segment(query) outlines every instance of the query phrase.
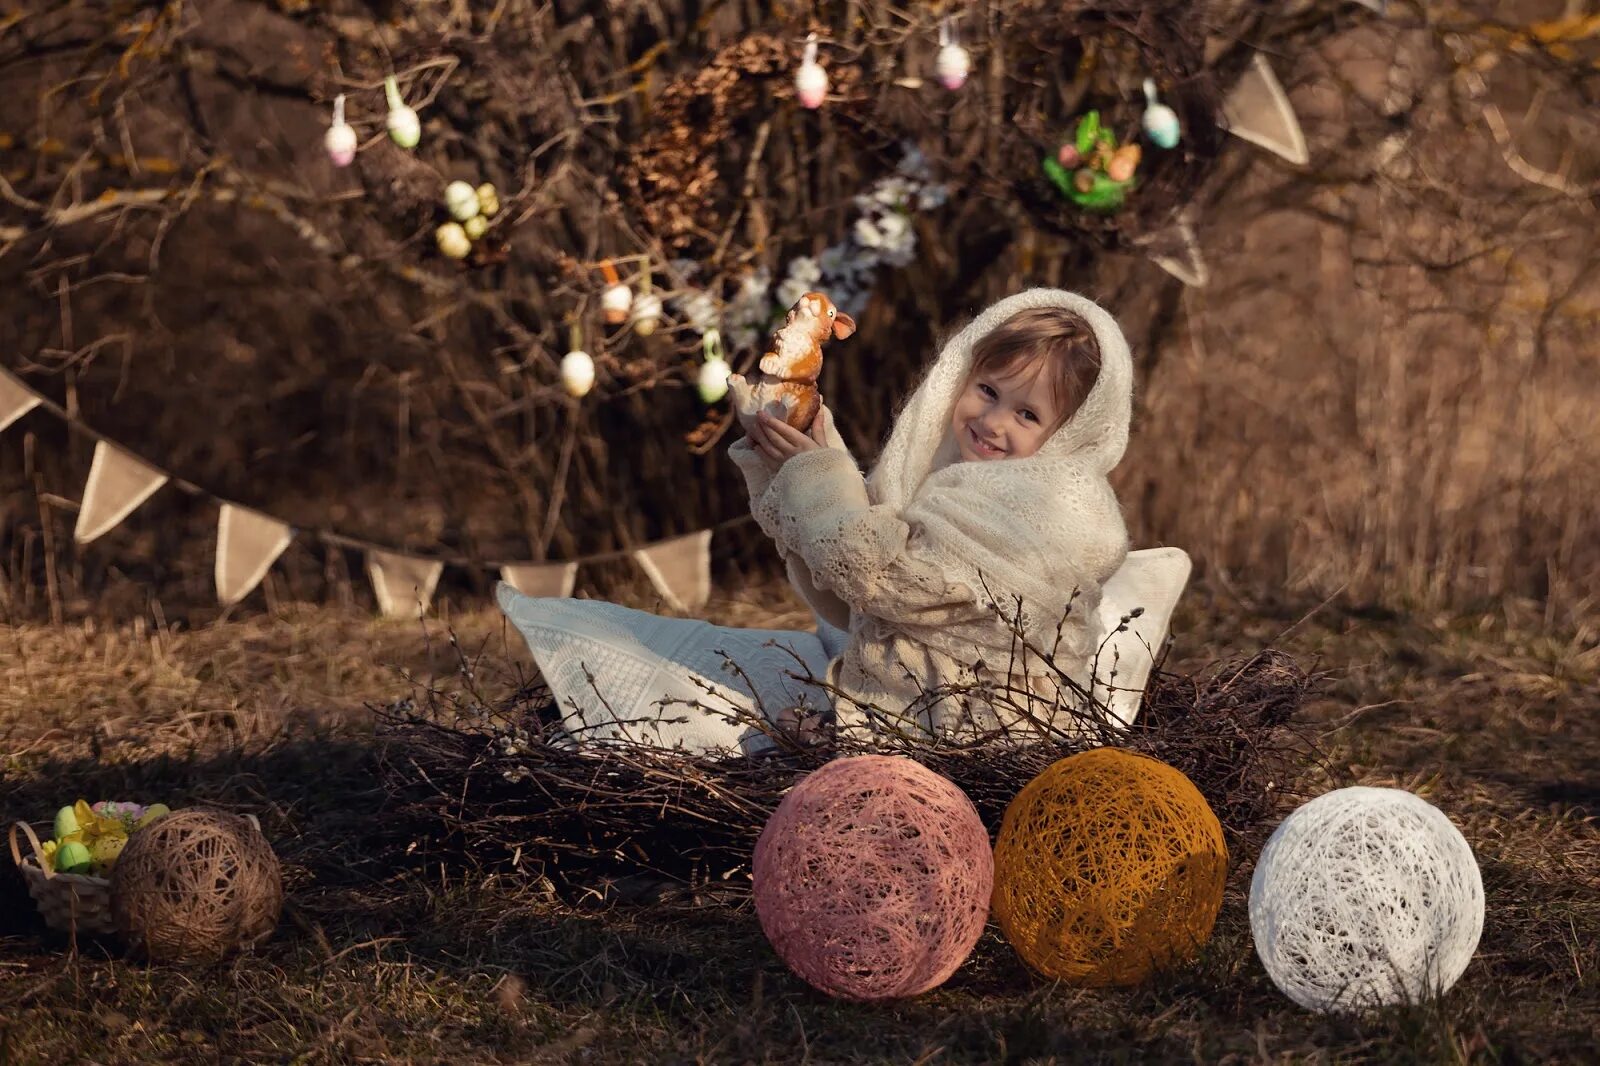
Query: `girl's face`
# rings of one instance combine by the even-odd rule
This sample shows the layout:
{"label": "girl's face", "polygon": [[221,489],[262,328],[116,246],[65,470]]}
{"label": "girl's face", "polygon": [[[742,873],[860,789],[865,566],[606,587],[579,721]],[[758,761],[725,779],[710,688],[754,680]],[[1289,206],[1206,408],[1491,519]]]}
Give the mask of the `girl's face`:
{"label": "girl's face", "polygon": [[970,375],[953,408],[952,426],[963,461],[1029,457],[1035,453],[1055,426],[1058,414],[1048,381],[1042,373],[1043,359],[1035,359],[1031,368],[1013,365],[1002,373],[983,371]]}

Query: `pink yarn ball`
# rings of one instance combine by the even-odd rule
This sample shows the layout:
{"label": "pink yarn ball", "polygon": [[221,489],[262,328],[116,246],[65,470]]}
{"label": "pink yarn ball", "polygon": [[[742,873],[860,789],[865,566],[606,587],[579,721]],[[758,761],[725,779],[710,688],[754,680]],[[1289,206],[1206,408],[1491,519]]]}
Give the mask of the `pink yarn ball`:
{"label": "pink yarn ball", "polygon": [[845,999],[867,1000],[914,996],[942,984],[968,958],[985,926],[993,883],[993,857],[987,832],[970,800],[954,783],[904,757],[864,755],[836,760],[815,771],[787,794],[765,826],[753,854],[753,895],[762,928],[778,955],[801,977],[820,990]]}

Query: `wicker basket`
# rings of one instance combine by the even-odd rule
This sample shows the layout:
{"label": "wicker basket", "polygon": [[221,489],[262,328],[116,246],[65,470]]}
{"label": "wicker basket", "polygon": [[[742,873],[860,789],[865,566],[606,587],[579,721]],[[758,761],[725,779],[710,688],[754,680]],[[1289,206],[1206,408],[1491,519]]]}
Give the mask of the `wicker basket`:
{"label": "wicker basket", "polygon": [[[43,860],[40,840],[32,826],[20,821],[13,825],[9,835],[11,853],[46,924],[57,931],[103,935],[114,933],[109,879],[87,875],[59,873],[49,870]],[[19,832],[27,837],[33,854],[25,856],[19,842]],[[246,814],[246,818],[259,830],[259,824],[255,816]]]}
{"label": "wicker basket", "polygon": [[[59,931],[98,934],[109,934],[115,931],[112,918],[110,884],[108,879],[94,876],[52,872],[43,862],[41,842],[32,827],[20,821],[13,825],[9,837],[11,853],[46,924]],[[19,832],[26,836],[32,847],[32,854],[24,857],[18,838]]]}

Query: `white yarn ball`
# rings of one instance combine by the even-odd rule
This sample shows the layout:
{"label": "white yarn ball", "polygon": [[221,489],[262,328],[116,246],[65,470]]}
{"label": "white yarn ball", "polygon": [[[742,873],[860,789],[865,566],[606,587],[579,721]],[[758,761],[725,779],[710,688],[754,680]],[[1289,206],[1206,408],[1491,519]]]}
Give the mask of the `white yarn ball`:
{"label": "white yarn ball", "polygon": [[1419,1001],[1450,988],[1464,971],[1478,944],[1485,916],[1481,875],[1469,844],[1445,814],[1418,796],[1404,790],[1358,786],[1333,791],[1308,802],[1290,814],[1270,837],[1255,868],[1249,899],[1249,918],[1258,956],[1276,986],[1299,1005],[1317,1011],[1357,1011],[1364,1007]]}

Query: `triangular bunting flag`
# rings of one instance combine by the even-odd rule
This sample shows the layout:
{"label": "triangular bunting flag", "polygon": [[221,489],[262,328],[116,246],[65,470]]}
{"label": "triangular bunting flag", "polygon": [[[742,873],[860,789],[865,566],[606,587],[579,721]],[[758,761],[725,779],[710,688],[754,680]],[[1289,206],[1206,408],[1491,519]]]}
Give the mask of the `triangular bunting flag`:
{"label": "triangular bunting flag", "polygon": [[698,609],[706,603],[710,590],[709,546],[712,530],[706,529],[636,550],[631,553],[663,598],[676,609],[687,613]]}
{"label": "triangular bunting flag", "polygon": [[367,569],[383,617],[419,618],[426,611],[443,568],[442,562],[369,549],[367,553]]}
{"label": "triangular bunting flag", "polygon": [[272,564],[291,542],[293,534],[289,525],[255,511],[224,501],[220,509],[215,566],[215,580],[219,602],[226,607],[246,597],[260,582]]}
{"label": "triangular bunting flag", "polygon": [[1209,272],[1192,227],[1186,219],[1166,229],[1141,239],[1137,243],[1151,261],[1187,285],[1193,287],[1205,287],[1209,280]]}
{"label": "triangular bunting flag", "polygon": [[1263,54],[1257,51],[1250,67],[1225,100],[1222,107],[1223,125],[1229,132],[1264,148],[1299,166],[1310,161],[1306,143],[1297,118],[1278,80]]}
{"label": "triangular bunting flag", "polygon": [[118,524],[168,480],[168,476],[104,440],[99,440],[96,445],[74,532],[74,538],[79,544],[91,542]]}
{"label": "triangular bunting flag", "polygon": [[40,403],[40,398],[19,379],[7,371],[0,369],[0,431],[3,431],[15,421]]}
{"label": "triangular bunting flag", "polygon": [[519,592],[532,597],[571,597],[578,565],[576,561],[564,563],[546,564],[523,564],[503,566],[500,571],[502,579]]}

